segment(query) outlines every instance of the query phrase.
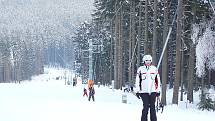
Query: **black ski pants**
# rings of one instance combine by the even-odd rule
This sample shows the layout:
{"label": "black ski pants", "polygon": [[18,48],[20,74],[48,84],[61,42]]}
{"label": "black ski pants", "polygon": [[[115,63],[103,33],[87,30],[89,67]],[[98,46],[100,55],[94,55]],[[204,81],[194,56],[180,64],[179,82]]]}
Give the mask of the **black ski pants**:
{"label": "black ski pants", "polygon": [[90,94],[88,99],[90,102],[90,100],[92,96],[92,100],[95,101],[94,94]]}
{"label": "black ski pants", "polygon": [[150,107],[150,120],[153,121],[157,121],[155,106],[156,94],[156,92],[154,92],[150,94],[148,93],[140,93],[140,96],[142,100],[143,104],[143,108],[142,112],[141,121],[146,121],[148,120],[147,116],[148,118],[148,111]]}

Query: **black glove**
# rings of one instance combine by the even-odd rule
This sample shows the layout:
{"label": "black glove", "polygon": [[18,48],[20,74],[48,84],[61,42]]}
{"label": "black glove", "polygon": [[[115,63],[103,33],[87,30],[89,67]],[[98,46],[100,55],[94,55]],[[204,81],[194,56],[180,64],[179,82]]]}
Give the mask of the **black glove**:
{"label": "black glove", "polygon": [[160,92],[158,92],[157,94],[156,92],[156,97],[159,97],[160,96]]}
{"label": "black glove", "polygon": [[141,97],[140,98],[140,93],[136,93],[137,98],[140,99]]}

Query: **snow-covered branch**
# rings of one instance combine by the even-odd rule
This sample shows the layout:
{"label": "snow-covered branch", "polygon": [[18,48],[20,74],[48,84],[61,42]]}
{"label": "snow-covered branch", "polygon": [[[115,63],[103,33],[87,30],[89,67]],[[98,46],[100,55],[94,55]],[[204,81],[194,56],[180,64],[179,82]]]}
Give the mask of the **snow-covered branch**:
{"label": "snow-covered branch", "polygon": [[[211,30],[211,26],[208,26],[203,34],[203,36],[199,38],[199,39],[196,49],[196,55],[197,59],[196,62],[197,74],[200,78],[201,77],[205,74],[205,68],[212,69],[214,70],[215,68],[215,51],[214,46],[215,48],[215,32]],[[192,35],[195,36],[197,35]],[[195,38],[194,36],[193,38]]]}

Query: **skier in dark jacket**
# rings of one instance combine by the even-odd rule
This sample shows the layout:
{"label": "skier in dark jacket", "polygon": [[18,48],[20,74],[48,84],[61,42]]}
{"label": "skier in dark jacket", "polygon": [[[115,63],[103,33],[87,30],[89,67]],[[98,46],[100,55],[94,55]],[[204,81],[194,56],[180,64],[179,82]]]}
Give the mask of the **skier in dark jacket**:
{"label": "skier in dark jacket", "polygon": [[88,100],[90,101],[90,100],[92,96],[92,100],[95,101],[94,94],[95,96],[95,90],[93,86],[92,86],[90,87],[89,88],[89,96]]}
{"label": "skier in dark jacket", "polygon": [[155,106],[156,97],[160,95],[160,79],[159,75],[158,70],[155,66],[151,65],[152,61],[152,59],[151,55],[145,55],[143,58],[144,66],[140,66],[137,71],[136,82],[135,87],[136,85],[136,92],[137,97],[142,99],[143,104],[143,108],[142,112],[141,121],[147,121],[149,107],[150,109],[150,117],[151,121],[157,121]]}

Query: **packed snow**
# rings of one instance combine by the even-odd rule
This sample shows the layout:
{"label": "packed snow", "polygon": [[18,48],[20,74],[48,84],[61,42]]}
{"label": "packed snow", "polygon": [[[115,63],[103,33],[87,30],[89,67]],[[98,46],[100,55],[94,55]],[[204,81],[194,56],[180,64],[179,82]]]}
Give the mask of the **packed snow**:
{"label": "packed snow", "polygon": [[[45,74],[33,77],[31,81],[24,81],[19,84],[12,83],[0,84],[0,115],[1,113],[0,120],[3,121],[140,121],[141,114],[142,108],[142,102],[130,93],[125,93],[120,90],[113,90],[108,87],[95,85],[95,102],[91,101],[88,101],[87,97],[83,97],[83,88],[87,85],[83,84],[74,87],[71,85],[65,85],[65,80],[64,76],[66,71],[61,69],[51,69],[47,69]],[[209,111],[202,111],[197,109],[196,104],[187,104],[186,101],[178,103],[180,105],[170,105],[171,100],[172,90],[167,90],[168,105],[164,109],[163,113],[159,112],[157,113],[158,121],[214,121],[215,112]],[[122,103],[122,95],[127,95],[127,103]],[[199,94],[195,92],[194,100],[198,100]],[[55,79],[60,76],[63,78]]]}

